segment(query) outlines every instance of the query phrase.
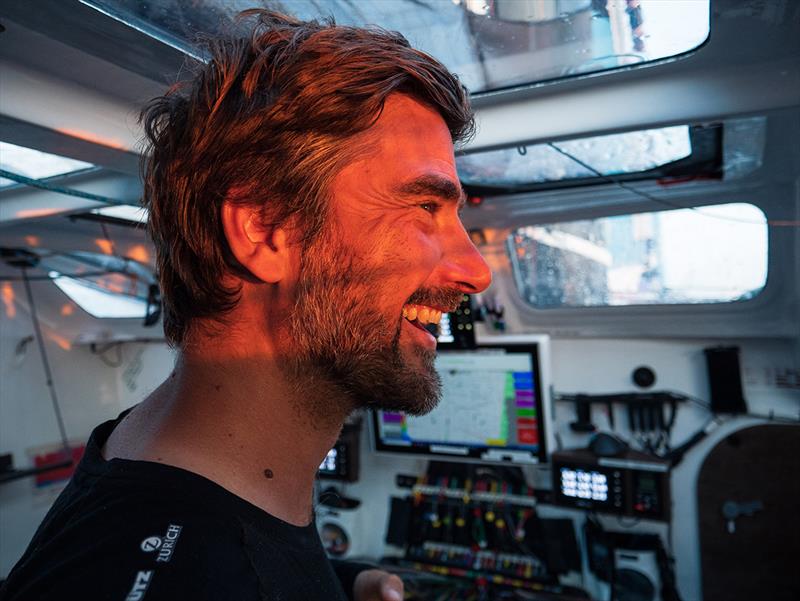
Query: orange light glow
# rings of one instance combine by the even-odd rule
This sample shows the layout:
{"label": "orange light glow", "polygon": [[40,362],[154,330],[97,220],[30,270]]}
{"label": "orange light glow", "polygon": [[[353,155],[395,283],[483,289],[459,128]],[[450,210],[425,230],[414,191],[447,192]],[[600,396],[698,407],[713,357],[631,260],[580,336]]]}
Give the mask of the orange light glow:
{"label": "orange light glow", "polygon": [[60,335],[54,332],[50,332],[47,337],[56,344],[63,350],[67,351],[71,350],[71,343],[67,339]]}
{"label": "orange light glow", "polygon": [[16,314],[16,308],[14,303],[15,295],[13,288],[10,282],[4,282],[3,284],[1,293],[3,302],[5,306],[5,313],[8,318],[13,318]]}
{"label": "orange light glow", "polygon": [[15,213],[15,217],[20,219],[42,217],[58,214],[62,210],[55,208],[43,208],[39,209],[28,209],[20,210]]}
{"label": "orange light glow", "polygon": [[128,250],[127,255],[128,257],[141,263],[148,263],[150,260],[150,254],[147,248],[144,245],[139,244],[131,246]]}
{"label": "orange light glow", "polygon": [[40,239],[38,236],[32,235],[28,235],[24,237],[24,239],[27,245],[33,247],[38,247],[40,244]]}
{"label": "orange light glow", "polygon": [[65,304],[61,306],[60,314],[63,316],[69,316],[73,314],[74,312],[74,306],[71,304]]}
{"label": "orange light glow", "polygon": [[101,250],[105,254],[109,255],[113,254],[113,245],[111,241],[107,239],[103,238],[95,239],[95,243]]}
{"label": "orange light glow", "polygon": [[116,149],[126,151],[130,150],[123,142],[117,139],[105,138],[93,132],[83,130],[68,128],[58,128],[55,130],[66,135],[97,144]]}
{"label": "orange light glow", "polygon": [[95,285],[114,294],[128,294],[135,295],[136,291],[136,279],[117,273],[110,273],[93,279]]}

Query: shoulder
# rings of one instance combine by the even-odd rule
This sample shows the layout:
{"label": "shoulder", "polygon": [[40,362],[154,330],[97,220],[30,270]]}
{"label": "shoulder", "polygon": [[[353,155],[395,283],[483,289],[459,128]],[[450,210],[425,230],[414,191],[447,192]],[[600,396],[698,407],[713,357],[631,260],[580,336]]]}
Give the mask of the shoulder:
{"label": "shoulder", "polygon": [[81,598],[155,601],[161,599],[258,599],[258,580],[244,550],[239,522],[222,514],[217,508],[202,508],[202,499],[189,501],[172,496],[161,499],[150,493],[109,500],[96,497],[87,503],[81,511],[50,516],[33,540],[29,549],[9,576],[3,599],[52,599]]}

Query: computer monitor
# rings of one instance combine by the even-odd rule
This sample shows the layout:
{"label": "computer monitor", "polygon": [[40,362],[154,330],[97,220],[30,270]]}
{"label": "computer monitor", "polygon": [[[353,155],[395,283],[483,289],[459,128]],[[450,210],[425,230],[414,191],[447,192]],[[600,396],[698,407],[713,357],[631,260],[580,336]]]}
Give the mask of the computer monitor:
{"label": "computer monitor", "polygon": [[455,460],[524,463],[532,464],[546,462],[547,458],[544,388],[541,367],[539,341],[512,344],[483,344],[472,350],[442,350],[437,353],[436,366],[442,380],[442,397],[438,406],[428,415],[416,417],[397,412],[377,410],[372,412],[372,441],[377,452],[426,455],[442,460]]}

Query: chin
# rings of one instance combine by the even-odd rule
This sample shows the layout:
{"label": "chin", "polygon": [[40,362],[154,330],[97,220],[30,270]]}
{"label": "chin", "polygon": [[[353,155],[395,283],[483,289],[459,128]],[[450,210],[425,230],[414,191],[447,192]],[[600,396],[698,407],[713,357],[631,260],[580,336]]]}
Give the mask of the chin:
{"label": "chin", "polygon": [[365,386],[356,394],[356,403],[360,407],[390,411],[399,411],[410,415],[419,416],[429,413],[438,405],[441,397],[441,380],[434,367],[435,351],[417,349],[410,361],[397,355],[389,370],[364,382]]}

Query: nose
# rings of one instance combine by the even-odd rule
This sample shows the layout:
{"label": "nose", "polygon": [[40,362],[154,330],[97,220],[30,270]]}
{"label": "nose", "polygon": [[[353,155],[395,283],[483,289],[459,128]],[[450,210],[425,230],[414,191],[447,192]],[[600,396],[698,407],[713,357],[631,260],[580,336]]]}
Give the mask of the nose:
{"label": "nose", "polygon": [[459,223],[454,229],[445,247],[443,262],[444,275],[448,281],[465,293],[471,294],[481,292],[488,288],[492,280],[492,273],[487,263],[473,243],[463,226]]}

